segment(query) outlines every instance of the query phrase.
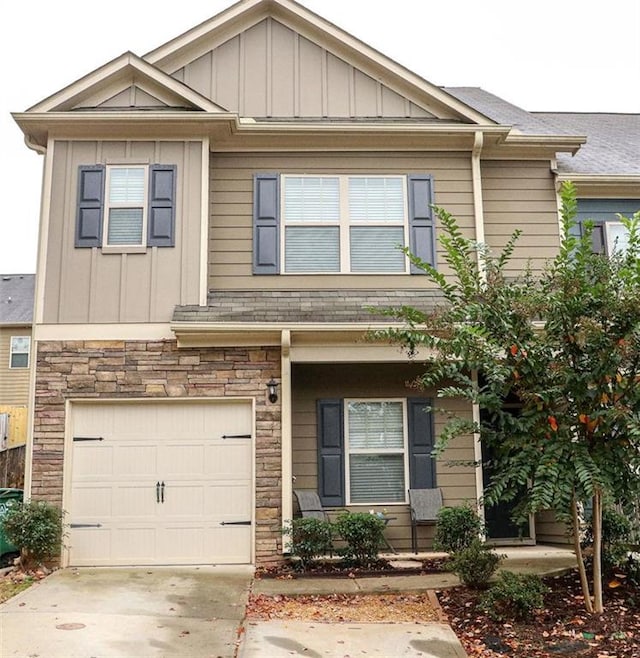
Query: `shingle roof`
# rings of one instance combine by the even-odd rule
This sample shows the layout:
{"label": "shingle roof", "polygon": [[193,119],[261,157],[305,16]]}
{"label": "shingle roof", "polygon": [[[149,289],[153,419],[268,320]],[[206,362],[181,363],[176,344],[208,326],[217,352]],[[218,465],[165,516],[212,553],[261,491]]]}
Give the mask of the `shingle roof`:
{"label": "shingle roof", "polygon": [[640,114],[588,113],[564,113],[536,112],[534,115],[551,124],[578,135],[586,135],[588,140],[573,157],[568,154],[558,154],[558,168],[561,173],[626,175],[640,175]]}
{"label": "shingle roof", "polygon": [[342,323],[351,322],[374,323],[383,321],[384,315],[370,311],[370,307],[382,309],[407,305],[425,311],[432,310],[443,300],[438,290],[336,290],[302,291],[217,291],[210,293],[207,307],[193,306],[178,306],[174,311],[173,322],[240,322],[263,323]]}
{"label": "shingle roof", "polygon": [[501,125],[511,126],[526,134],[545,135],[572,134],[565,130],[559,130],[558,126],[502,99],[478,87],[443,87],[445,91]]}
{"label": "shingle roof", "polygon": [[5,274],[0,276],[0,324],[31,324],[33,316],[34,292],[35,278],[35,274]]}
{"label": "shingle roof", "polygon": [[528,112],[480,88],[470,87],[444,87],[445,91],[501,124],[510,125],[525,134],[546,135],[564,135],[587,136],[587,141],[574,156],[560,152],[557,157],[559,172],[565,174],[618,175],[640,175],[640,114]]}

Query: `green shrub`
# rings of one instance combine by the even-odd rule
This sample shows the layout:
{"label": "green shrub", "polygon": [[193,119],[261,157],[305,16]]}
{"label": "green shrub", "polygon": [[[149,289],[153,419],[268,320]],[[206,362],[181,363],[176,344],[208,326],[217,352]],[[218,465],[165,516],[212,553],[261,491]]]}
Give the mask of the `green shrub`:
{"label": "green shrub", "polygon": [[296,518],[284,527],[284,532],[291,537],[291,555],[299,558],[301,567],[305,569],[317,558],[330,552],[332,544],[332,531],[330,522],[314,518]]}
{"label": "green shrub", "polygon": [[538,575],[530,574],[517,574],[508,571],[504,571],[499,574],[497,582],[485,593],[481,601],[481,608],[486,611],[493,620],[500,622],[507,620],[525,620],[534,610],[544,607],[544,594],[549,591]]}
{"label": "green shrub", "polygon": [[[602,516],[602,559],[604,572],[609,572],[615,568],[623,565],[626,561],[633,535],[633,529],[631,521],[624,515],[611,508],[604,508]],[[585,544],[590,547],[593,543],[593,527],[591,521],[587,526],[585,534]]]}
{"label": "green shrub", "polygon": [[451,570],[460,578],[461,582],[470,587],[476,589],[482,589],[486,587],[489,580],[496,570],[503,556],[494,552],[477,538],[475,538],[470,545],[457,552],[452,555],[451,566]]}
{"label": "green shrub", "polygon": [[367,513],[344,513],[339,515],[334,525],[336,534],[346,543],[345,547],[339,549],[339,554],[346,560],[362,566],[369,566],[377,561],[379,548],[383,541],[383,535],[385,524],[383,520],[376,515]]}
{"label": "green shrub", "polygon": [[63,529],[63,513],[61,509],[49,503],[42,501],[30,501],[26,502],[10,501],[7,506],[2,522],[2,527],[6,538],[20,550],[22,566],[26,568],[32,564],[41,562],[59,555],[62,547]]}
{"label": "green shrub", "polygon": [[469,546],[484,533],[484,524],[474,509],[466,504],[458,507],[444,507],[438,513],[436,521],[436,529],[434,539],[434,549],[452,554],[461,551]]}

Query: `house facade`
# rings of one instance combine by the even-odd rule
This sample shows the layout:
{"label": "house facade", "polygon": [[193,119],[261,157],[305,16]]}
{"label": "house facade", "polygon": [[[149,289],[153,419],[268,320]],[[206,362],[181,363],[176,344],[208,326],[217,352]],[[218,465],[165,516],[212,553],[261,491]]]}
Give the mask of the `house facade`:
{"label": "house facade", "polygon": [[[43,154],[45,162],[34,323],[34,409],[26,483],[33,497],[60,503],[69,514],[70,532],[64,565],[240,563],[269,564],[283,558],[282,524],[294,515],[293,489],[316,489],[327,509],[386,510],[392,518],[386,535],[398,550],[410,550],[410,525],[406,489],[441,487],[446,506],[479,499],[483,489],[482,469],[446,464],[481,459],[481,445],[471,436],[454,441],[437,461],[429,455],[444,418],[424,411],[433,393],[410,385],[421,372],[420,355],[411,360],[398,347],[368,340],[368,330],[390,326],[381,310],[405,304],[427,309],[438,303],[438,293],[396,248],[399,244],[442,268],[433,202],[457,216],[466,235],[500,250],[517,225],[524,231],[511,266],[539,268],[556,253],[559,241],[558,186],[563,164],[590,147],[585,133],[545,116],[527,113],[479,90],[445,89],[432,85],[291,0],[244,0],[141,58],[128,52],[15,117],[30,146]],[[640,200],[640,171],[583,180],[585,197],[595,190],[605,199]],[[562,531],[542,517],[525,531],[531,541],[563,541]],[[420,528],[420,546],[429,547],[432,528]],[[480,411],[450,402],[451,410],[472,416]]]}
{"label": "house facade", "polygon": [[27,425],[31,355],[31,330],[33,310],[34,274],[0,274],[0,451],[26,445],[27,436]]}

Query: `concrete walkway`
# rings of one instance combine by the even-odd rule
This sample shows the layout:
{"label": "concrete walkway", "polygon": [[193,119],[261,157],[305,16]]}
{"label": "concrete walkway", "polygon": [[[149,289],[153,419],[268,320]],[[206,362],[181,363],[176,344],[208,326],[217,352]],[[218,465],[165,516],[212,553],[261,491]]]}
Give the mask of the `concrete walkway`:
{"label": "concrete walkway", "polygon": [[[239,658],[290,658],[294,656],[307,656],[313,658],[341,658],[361,655],[386,657],[465,658],[466,654],[459,640],[449,625],[441,623],[407,624],[399,623],[331,623],[296,621],[250,621],[245,624],[245,635],[239,649]],[[285,595],[347,593],[416,592],[451,587],[459,584],[458,577],[449,573],[346,578],[255,579],[251,590],[256,594]],[[568,549],[536,546],[502,549],[496,551],[507,556],[500,568],[523,573],[551,574],[577,566],[574,553]],[[417,555],[385,555],[399,569],[418,566],[422,558],[445,556],[431,553]]]}
{"label": "concrete walkway", "polygon": [[[151,567],[147,568],[69,569],[58,571],[0,606],[0,657],[10,658],[273,658],[303,656],[314,658],[340,658],[360,656],[443,658],[465,658],[462,646],[450,627],[443,623],[404,624],[390,623],[327,623],[303,621],[244,621],[248,592],[268,594],[315,594],[437,590],[458,583],[453,574],[443,574],[356,578],[254,579],[251,567]],[[542,547],[499,550],[509,555],[502,567],[523,572],[547,573],[576,566],[572,551]],[[400,564],[415,566],[414,555],[392,556]]]}
{"label": "concrete walkway", "polygon": [[199,567],[188,568],[149,567],[139,568],[68,569],[57,571],[0,606],[0,657],[5,658],[234,658],[237,646],[237,632],[244,617],[253,569],[248,567]]}

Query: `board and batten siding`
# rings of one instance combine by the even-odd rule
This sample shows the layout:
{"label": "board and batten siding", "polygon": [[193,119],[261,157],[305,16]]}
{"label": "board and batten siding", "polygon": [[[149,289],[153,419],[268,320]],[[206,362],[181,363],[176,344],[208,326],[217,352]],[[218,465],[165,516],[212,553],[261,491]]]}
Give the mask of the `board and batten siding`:
{"label": "board and batten siding", "polygon": [[541,271],[545,263],[556,256],[559,248],[560,232],[554,178],[548,161],[482,161],[482,189],[484,206],[485,240],[495,253],[500,253],[516,228],[523,232],[517,242],[507,273],[513,275],[523,272],[529,263],[534,273]]}
{"label": "board and batten siding", "polygon": [[[406,385],[423,372],[421,366],[414,364],[396,364],[304,365],[296,364],[292,373],[292,432],[294,489],[318,489],[316,405],[317,399],[362,398],[385,398],[432,397],[430,391],[419,391]],[[459,437],[450,444],[436,464],[436,485],[442,489],[445,506],[454,506],[469,502],[473,505],[476,501],[475,470],[468,466],[445,464],[449,460],[474,461],[473,437]],[[389,515],[395,518],[386,529],[385,535],[396,549],[409,551],[411,546],[411,525],[408,505],[385,505]],[[471,408],[462,401],[443,400],[438,403],[447,410],[457,412],[464,416],[471,416]],[[430,543],[434,530],[432,526],[419,526],[419,545],[422,550]],[[442,414],[434,413],[435,437],[439,435],[445,419]],[[349,506],[350,511],[367,511],[372,508],[381,511],[382,505]]]}
{"label": "board and batten siding", "polygon": [[[209,289],[247,290],[256,289],[333,289],[348,288],[357,289],[422,288],[429,284],[423,276],[359,274],[284,275],[252,276],[252,227],[253,177],[255,173],[268,172],[326,175],[337,174],[371,175],[427,173],[433,175],[435,203],[445,208],[457,217],[465,236],[475,238],[475,230],[470,155],[462,153],[426,153],[404,154],[382,153],[320,153],[243,154],[215,154],[211,156],[209,251]],[[437,261],[442,264],[443,256],[438,244]]]}
{"label": "board and batten siding", "polygon": [[[173,73],[174,77],[226,109],[248,117],[344,117],[391,117],[432,118],[433,113],[411,101],[384,84],[274,19],[266,18],[197,58]],[[442,116],[443,107],[438,107],[439,118],[455,118]]]}
{"label": "board and batten siding", "polygon": [[[199,278],[202,189],[202,143],[198,141],[55,141],[45,283],[44,323],[123,323],[168,322],[176,304],[197,304],[199,299]],[[144,253],[103,253],[101,248],[75,248],[74,239],[79,165],[102,164],[168,164],[177,166],[175,247],[148,247]]]}
{"label": "board and batten siding", "polygon": [[29,378],[30,368],[10,368],[10,345],[12,336],[31,336],[31,327],[0,327],[0,404],[5,405],[27,405],[29,396]]}

